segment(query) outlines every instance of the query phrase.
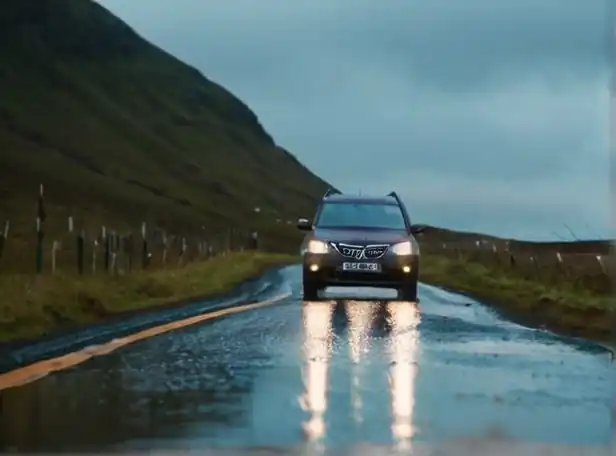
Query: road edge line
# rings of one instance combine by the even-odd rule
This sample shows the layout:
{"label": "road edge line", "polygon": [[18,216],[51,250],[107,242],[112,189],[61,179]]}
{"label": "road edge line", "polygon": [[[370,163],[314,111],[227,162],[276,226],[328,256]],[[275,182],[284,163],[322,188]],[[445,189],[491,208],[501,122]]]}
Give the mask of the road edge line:
{"label": "road edge line", "polygon": [[104,356],[130,344],[176,330],[185,328],[203,322],[224,316],[274,305],[293,295],[288,291],[268,299],[209,311],[190,317],[172,321],[164,324],[151,327],[128,335],[113,339],[101,344],[87,346],[79,350],[57,357],[35,362],[4,373],[0,374],[0,391],[34,382],[52,373],[73,367],[97,356]]}

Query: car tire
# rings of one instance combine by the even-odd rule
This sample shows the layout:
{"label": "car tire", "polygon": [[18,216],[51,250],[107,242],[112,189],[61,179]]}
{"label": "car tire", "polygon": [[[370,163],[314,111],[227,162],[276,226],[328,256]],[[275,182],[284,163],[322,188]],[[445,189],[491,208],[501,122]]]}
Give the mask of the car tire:
{"label": "car tire", "polygon": [[304,279],[303,282],[303,299],[306,301],[317,300],[319,297],[319,292],[322,288],[316,281],[312,280],[308,280]]}
{"label": "car tire", "polygon": [[398,290],[398,299],[405,301],[418,302],[418,285],[417,280],[409,283],[403,284]]}

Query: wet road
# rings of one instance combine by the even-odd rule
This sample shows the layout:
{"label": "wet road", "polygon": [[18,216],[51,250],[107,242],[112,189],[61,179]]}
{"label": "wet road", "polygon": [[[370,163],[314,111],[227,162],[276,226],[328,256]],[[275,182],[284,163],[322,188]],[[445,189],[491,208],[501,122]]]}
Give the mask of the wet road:
{"label": "wet road", "polygon": [[271,307],[245,312],[145,340],[26,385],[0,392],[0,450],[76,451],[199,448],[226,446],[275,446],[299,444],[316,440],[333,447],[360,443],[387,444],[409,440],[435,442],[450,438],[499,434],[524,441],[575,444],[609,445],[611,435],[610,404],[611,392],[609,355],[592,345],[564,339],[504,321],[483,306],[467,298],[427,286],[420,288],[421,304],[345,299],[301,303],[298,268],[284,269],[295,296]]}

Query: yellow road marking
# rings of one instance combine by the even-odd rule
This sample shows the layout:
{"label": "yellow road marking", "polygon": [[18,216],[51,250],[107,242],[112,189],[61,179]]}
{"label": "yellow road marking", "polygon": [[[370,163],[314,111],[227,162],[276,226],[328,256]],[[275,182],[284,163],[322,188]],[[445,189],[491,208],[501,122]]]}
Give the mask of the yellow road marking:
{"label": "yellow road marking", "polygon": [[114,339],[101,345],[89,346],[79,351],[54,358],[37,362],[5,373],[0,375],[0,391],[5,389],[30,383],[56,371],[63,370],[81,363],[93,357],[106,355],[122,347],[135,342],[171,331],[223,316],[268,306],[276,303],[290,296],[292,293],[285,293],[263,301],[214,311],[150,328],[124,337]]}

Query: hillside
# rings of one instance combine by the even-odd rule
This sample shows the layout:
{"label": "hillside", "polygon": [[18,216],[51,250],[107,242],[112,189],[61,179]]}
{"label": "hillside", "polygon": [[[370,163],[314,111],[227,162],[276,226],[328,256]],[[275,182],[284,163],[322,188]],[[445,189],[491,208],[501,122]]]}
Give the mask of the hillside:
{"label": "hillside", "polygon": [[540,252],[547,251],[551,251],[565,253],[585,253],[608,254],[612,253],[613,245],[613,240],[587,240],[565,241],[542,242],[534,241],[525,241],[498,237],[486,234],[457,231],[427,225],[425,232],[421,235],[420,240],[427,244],[443,243],[456,244],[460,245],[460,247],[471,246],[477,241],[484,241],[493,242],[497,246],[502,248],[506,242],[509,250],[514,251]]}
{"label": "hillside", "polygon": [[311,211],[315,200],[328,188],[326,183],[306,169],[293,155],[275,143],[254,114],[242,101],[186,64],[141,38],[134,30],[92,0],[5,0],[0,11],[0,88],[0,219],[12,219],[12,233],[32,233],[39,182],[45,183],[49,230],[64,229],[68,214],[75,216],[77,225],[92,229],[104,224],[120,227],[133,226],[146,219],[162,227],[183,232],[216,225],[235,226],[246,222],[255,205],[263,208],[263,219],[292,218]]}

